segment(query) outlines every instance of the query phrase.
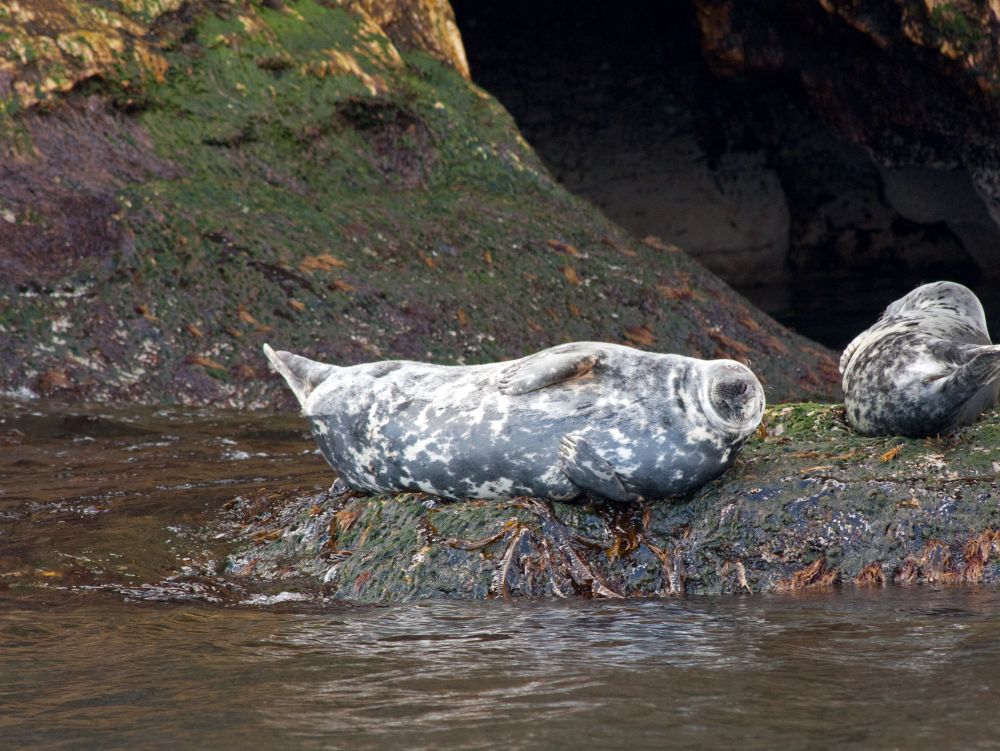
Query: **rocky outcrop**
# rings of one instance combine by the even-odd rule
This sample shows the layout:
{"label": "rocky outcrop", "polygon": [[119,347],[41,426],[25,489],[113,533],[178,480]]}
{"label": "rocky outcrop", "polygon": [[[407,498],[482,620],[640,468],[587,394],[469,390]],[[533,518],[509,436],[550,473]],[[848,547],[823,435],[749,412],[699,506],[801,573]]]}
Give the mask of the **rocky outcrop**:
{"label": "rocky outcrop", "polygon": [[[446,5],[428,2],[345,6],[308,0],[273,2],[106,4],[21,0],[2,20],[32,50],[8,62],[0,181],[0,388],[12,393],[86,399],[244,406],[292,405],[260,356],[263,341],[341,364],[391,357],[469,362],[508,358],[570,339],[601,339],[707,357],[751,358],[772,400],[835,396],[838,379],[831,353],[790,333],[741,299],[676,247],[651,238],[638,242],[553,181],[498,102],[463,77]],[[57,40],[81,18],[107,36],[91,48],[111,51],[78,58]]]}
{"label": "rocky outcrop", "polygon": [[[177,26],[186,27],[179,14],[197,14],[200,8],[240,11],[240,2],[207,3],[184,0],[120,0],[108,3],[95,3],[88,0],[16,0],[0,10],[0,106],[0,111],[31,106],[73,89],[81,82],[96,77],[111,77],[126,88],[140,82],[129,80],[150,77],[162,84],[170,63],[162,53],[163,43],[177,36]],[[344,7],[364,18],[404,49],[425,51],[468,77],[468,62],[448,0],[344,0],[330,3],[331,7]],[[288,8],[278,0],[270,6]]]}
{"label": "rocky outcrop", "polygon": [[[966,87],[966,75],[943,72],[926,85],[917,79],[929,76],[928,55],[899,33],[890,53],[867,41],[863,33],[817,3],[639,3],[624,14],[610,4],[577,5],[561,0],[534,7],[524,0],[503,5],[453,0],[477,80],[503,101],[553,174],[575,193],[595,203],[619,224],[639,235],[653,234],[680,246],[779,320],[831,346],[842,347],[890,302],[923,281],[948,277],[976,288],[991,315],[1000,308],[985,277],[994,267],[996,228],[968,170],[943,170],[922,161],[910,165],[873,158],[865,130],[842,129],[836,113],[841,106],[863,123],[921,120],[922,100],[940,97],[943,116]],[[986,104],[971,102],[948,115],[952,131],[978,127],[978,138],[994,136],[982,127]],[[919,149],[925,136],[933,149],[941,138],[930,121],[923,130],[884,137],[885,143]],[[866,8],[888,14],[893,4],[842,3],[846,13]],[[823,76],[837,77],[836,100],[828,102]],[[913,96],[879,92],[898,83],[914,89]]]}
{"label": "rocky outcrop", "polygon": [[147,76],[162,82],[168,66],[167,60],[159,53],[157,42],[150,37],[149,21],[178,11],[186,0],[135,0],[110,4],[111,8],[84,0],[53,0],[46,2],[15,0],[0,11],[0,111],[29,107],[54,96],[71,90],[81,82],[97,76],[113,74],[124,81]]}
{"label": "rocky outcrop", "polygon": [[447,0],[398,0],[392,3],[381,0],[349,0],[348,7],[367,13],[380,28],[401,48],[423,50],[450,66],[469,79],[469,68],[462,39],[457,26],[453,10]]}
{"label": "rocky outcrop", "polygon": [[229,559],[229,574],[275,583],[311,581],[313,590],[340,599],[381,602],[440,597],[477,599],[491,597],[650,597],[794,590],[835,586],[875,586],[1000,581],[1000,469],[995,448],[1000,440],[1000,412],[953,437],[923,440],[858,437],[845,423],[841,406],[795,405],[770,408],[758,433],[724,476],[685,498],[634,507],[547,504],[531,499],[447,503],[425,496],[331,498],[328,493],[260,491],[260,497],[237,497],[223,523],[224,534],[242,537],[242,549]]}

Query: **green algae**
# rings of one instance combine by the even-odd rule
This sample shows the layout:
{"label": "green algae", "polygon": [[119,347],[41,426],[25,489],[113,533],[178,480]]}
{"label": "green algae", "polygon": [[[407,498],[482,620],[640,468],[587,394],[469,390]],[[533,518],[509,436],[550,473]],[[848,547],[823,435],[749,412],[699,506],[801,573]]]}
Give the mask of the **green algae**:
{"label": "green algae", "polygon": [[[768,408],[766,425],[789,425],[787,432],[761,431],[743,450],[734,466],[722,477],[686,497],[633,507],[554,503],[549,511],[530,499],[445,503],[420,495],[334,498],[295,494],[275,502],[277,519],[264,529],[270,541],[245,546],[230,560],[230,573],[267,579],[279,571],[311,575],[329,595],[350,600],[381,602],[439,597],[666,596],[770,591],[846,585],[1000,581],[1000,523],[1000,412],[995,411],[960,433],[943,439],[867,438],[846,430],[835,406],[796,403]],[[336,516],[348,526],[341,533],[329,524]],[[250,525],[248,535],[260,534],[260,528]]]}
{"label": "green algae", "polygon": [[[117,228],[120,246],[98,261],[83,260],[62,275],[20,285],[41,291],[36,297],[18,297],[6,314],[19,337],[0,355],[39,363],[34,373],[4,372],[4,386],[40,389],[37,379],[52,369],[64,372],[79,396],[262,407],[280,393],[259,355],[263,341],[346,364],[388,356],[464,363],[506,358],[571,339],[619,340],[702,357],[754,357],[754,365],[772,395],[786,399],[835,394],[830,354],[799,339],[752,309],[687,256],[658,244],[638,243],[553,182],[500,103],[425,52],[397,50],[376,26],[346,10],[301,0],[276,10],[261,3],[191,4],[161,27],[157,53],[165,63],[158,80],[128,56],[78,91],[83,98],[112,101],[124,127],[101,136],[132,165],[137,154],[151,165],[147,173],[111,183],[119,210],[90,222]],[[1,118],[4,129],[25,129],[21,142],[29,156],[43,124],[27,115]],[[72,346],[46,331],[44,320],[57,315],[79,321]],[[99,291],[97,300],[72,298],[57,305],[48,290],[86,284]],[[151,364],[137,380],[121,356],[146,351]],[[75,364],[70,348],[93,354],[86,370]],[[45,123],[60,122],[58,107]]]}
{"label": "green algae", "polygon": [[943,41],[950,43],[963,53],[969,53],[982,43],[986,37],[986,33],[968,16],[954,3],[946,2],[932,6],[928,18],[931,26]]}

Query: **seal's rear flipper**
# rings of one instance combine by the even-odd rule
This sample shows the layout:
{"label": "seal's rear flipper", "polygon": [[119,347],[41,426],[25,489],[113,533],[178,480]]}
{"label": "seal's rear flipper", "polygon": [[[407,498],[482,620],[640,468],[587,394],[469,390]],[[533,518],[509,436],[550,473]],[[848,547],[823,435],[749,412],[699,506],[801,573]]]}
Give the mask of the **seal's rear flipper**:
{"label": "seal's rear flipper", "polygon": [[571,482],[584,492],[597,497],[619,502],[630,502],[638,500],[638,496],[627,490],[609,462],[599,455],[595,449],[582,438],[572,435],[564,435],[560,442],[559,455],[561,469]]}
{"label": "seal's rear flipper", "polygon": [[968,351],[970,359],[960,367],[955,375],[961,378],[966,378],[976,383],[985,385],[1000,378],[1000,345],[989,345],[974,348]]}
{"label": "seal's rear flipper", "polygon": [[283,377],[301,405],[305,406],[306,401],[315,388],[327,378],[337,367],[322,363],[284,351],[275,351],[265,342],[263,350],[275,371]]}
{"label": "seal's rear flipper", "polygon": [[982,412],[996,404],[1000,390],[1000,346],[990,345],[972,348],[966,353],[970,358],[948,378],[945,385],[946,392],[950,392],[954,398],[961,400],[956,412],[948,423],[947,430],[971,424],[977,419]]}

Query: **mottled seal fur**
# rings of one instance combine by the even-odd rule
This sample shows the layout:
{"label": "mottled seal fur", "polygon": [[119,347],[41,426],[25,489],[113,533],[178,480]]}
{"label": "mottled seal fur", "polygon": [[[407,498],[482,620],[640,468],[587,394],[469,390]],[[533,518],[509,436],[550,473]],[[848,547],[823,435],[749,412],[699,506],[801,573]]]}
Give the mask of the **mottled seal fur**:
{"label": "mottled seal fur", "polygon": [[862,434],[920,437],[944,433],[974,422],[983,411],[996,403],[1000,389],[1000,347],[991,345],[982,305],[972,291],[956,282],[937,282],[921,286],[889,305],[877,323],[857,336],[846,348],[840,360],[848,421]]}
{"label": "mottled seal fur", "polygon": [[509,497],[522,494],[563,501],[583,495],[623,502],[684,494],[723,473],[761,420],[765,397],[759,381],[747,367],[730,360],[704,361],[681,356],[649,353],[614,344],[583,342],[557,346],[518,360],[473,366],[444,366],[410,361],[385,361],[348,367],[331,366],[264,346],[265,353],[298,398],[322,453],[350,488],[372,492],[421,491],[452,499]]}

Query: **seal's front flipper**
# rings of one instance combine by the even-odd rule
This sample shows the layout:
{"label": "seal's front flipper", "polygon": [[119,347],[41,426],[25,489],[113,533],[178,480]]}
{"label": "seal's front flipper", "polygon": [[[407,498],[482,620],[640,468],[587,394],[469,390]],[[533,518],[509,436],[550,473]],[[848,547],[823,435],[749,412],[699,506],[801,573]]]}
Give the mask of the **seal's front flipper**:
{"label": "seal's front flipper", "polygon": [[593,447],[582,438],[572,435],[565,435],[561,438],[559,453],[561,469],[571,482],[585,492],[591,495],[617,502],[630,502],[638,500],[639,496],[627,490],[609,462],[602,457]]}
{"label": "seal's front flipper", "polygon": [[591,371],[599,359],[599,354],[593,350],[577,350],[557,352],[546,351],[515,362],[505,368],[501,375],[498,387],[501,392],[508,395],[516,395],[523,394],[583,376]]}

